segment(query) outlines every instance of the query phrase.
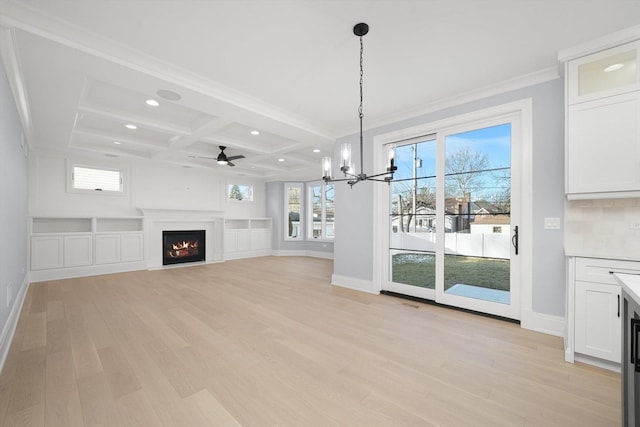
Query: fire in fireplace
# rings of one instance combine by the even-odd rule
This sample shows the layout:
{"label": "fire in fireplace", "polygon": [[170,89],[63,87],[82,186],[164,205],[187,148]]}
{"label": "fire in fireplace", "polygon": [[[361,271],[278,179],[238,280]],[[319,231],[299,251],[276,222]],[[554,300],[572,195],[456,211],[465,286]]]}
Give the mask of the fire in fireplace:
{"label": "fire in fireplace", "polygon": [[163,233],[163,265],[167,265],[179,263],[197,262],[205,260],[205,230],[165,230]]}

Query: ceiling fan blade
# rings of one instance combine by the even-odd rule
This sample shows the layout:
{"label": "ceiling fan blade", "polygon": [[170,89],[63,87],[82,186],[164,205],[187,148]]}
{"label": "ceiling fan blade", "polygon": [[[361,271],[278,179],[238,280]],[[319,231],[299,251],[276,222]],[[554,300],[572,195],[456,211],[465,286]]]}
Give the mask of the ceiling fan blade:
{"label": "ceiling fan blade", "polygon": [[227,166],[233,167],[236,165],[232,163],[233,162],[228,161],[227,164]]}
{"label": "ceiling fan blade", "polygon": [[234,156],[228,156],[227,159],[228,161],[233,160],[245,158],[245,156],[243,155],[238,155]]}
{"label": "ceiling fan blade", "polygon": [[187,156],[190,158],[201,159],[215,160],[217,158],[201,156],[192,155]]}

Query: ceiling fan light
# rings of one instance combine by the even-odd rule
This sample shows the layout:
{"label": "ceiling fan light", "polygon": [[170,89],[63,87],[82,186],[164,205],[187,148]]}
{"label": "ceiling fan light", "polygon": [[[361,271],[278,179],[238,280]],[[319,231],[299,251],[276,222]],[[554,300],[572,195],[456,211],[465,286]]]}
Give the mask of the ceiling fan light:
{"label": "ceiling fan light", "polygon": [[221,165],[227,165],[228,163],[228,161],[224,159],[221,159],[217,160],[217,163]]}

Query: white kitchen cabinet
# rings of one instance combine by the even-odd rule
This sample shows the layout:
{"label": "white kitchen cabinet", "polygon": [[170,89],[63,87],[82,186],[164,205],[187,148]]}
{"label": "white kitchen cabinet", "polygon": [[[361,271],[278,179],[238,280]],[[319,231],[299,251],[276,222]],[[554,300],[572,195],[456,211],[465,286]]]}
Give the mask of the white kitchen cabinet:
{"label": "white kitchen cabinet", "polygon": [[621,304],[620,300],[621,290],[620,286],[613,276],[612,272],[640,274],[640,262],[634,261],[579,257],[571,257],[568,264],[567,313],[567,334],[565,338],[565,360],[571,362],[577,360],[614,370],[619,369],[621,361]]}
{"label": "white kitchen cabinet", "polygon": [[565,192],[569,199],[640,197],[640,69],[638,65],[640,54],[640,40],[603,50],[594,47],[596,53],[566,58],[566,128],[565,151]]}
{"label": "white kitchen cabinet", "polygon": [[578,353],[610,361],[619,364],[621,360],[621,343],[620,286],[616,284],[607,284],[576,281],[575,286],[575,351]]}
{"label": "white kitchen cabinet", "polygon": [[607,193],[610,197],[627,192],[640,192],[640,92],[632,92],[569,106],[568,115],[568,141],[566,152],[567,193],[572,196],[588,195],[590,193]]}

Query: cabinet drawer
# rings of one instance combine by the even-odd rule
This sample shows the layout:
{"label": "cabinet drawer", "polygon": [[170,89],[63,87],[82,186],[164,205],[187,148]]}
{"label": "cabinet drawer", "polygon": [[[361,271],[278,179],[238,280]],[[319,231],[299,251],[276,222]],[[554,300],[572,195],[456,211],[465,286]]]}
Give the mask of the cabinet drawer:
{"label": "cabinet drawer", "polygon": [[613,260],[593,258],[576,258],[576,262],[575,266],[576,272],[576,280],[587,282],[607,284],[618,285],[610,272],[616,272],[636,274],[640,274],[640,262],[634,261]]}

